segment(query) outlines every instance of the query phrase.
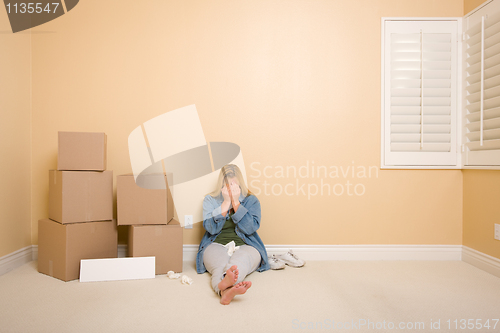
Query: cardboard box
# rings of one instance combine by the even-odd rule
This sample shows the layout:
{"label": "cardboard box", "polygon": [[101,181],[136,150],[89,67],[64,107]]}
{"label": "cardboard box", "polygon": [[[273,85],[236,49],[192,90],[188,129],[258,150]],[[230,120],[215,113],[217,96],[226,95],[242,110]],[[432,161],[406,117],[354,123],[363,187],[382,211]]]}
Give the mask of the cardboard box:
{"label": "cardboard box", "polygon": [[58,132],[58,170],[72,170],[95,171],[102,171],[106,170],[107,138],[105,133],[77,132]]}
{"label": "cardboard box", "polygon": [[66,281],[74,280],[79,278],[80,264],[81,259],[117,258],[117,229],[115,221],[104,221],[68,224],[62,224],[49,219],[43,219],[38,221],[38,272]]}
{"label": "cardboard box", "polygon": [[182,272],[183,264],[183,229],[178,221],[172,219],[168,225],[134,225],[130,226],[129,230],[128,253],[129,257],[139,257],[156,256],[156,274],[165,274],[169,271]]}
{"label": "cardboard box", "polygon": [[167,179],[170,175],[166,176],[162,174],[143,176],[142,180],[156,185],[160,182],[164,182],[166,189],[157,189],[143,188],[137,185],[132,174],[122,175],[117,177],[117,221],[118,225],[165,225],[174,217],[174,209],[173,200],[168,185]]}
{"label": "cardboard box", "polygon": [[63,171],[49,170],[49,218],[64,224],[69,223],[108,220],[113,220],[113,171],[98,172],[88,171]]}

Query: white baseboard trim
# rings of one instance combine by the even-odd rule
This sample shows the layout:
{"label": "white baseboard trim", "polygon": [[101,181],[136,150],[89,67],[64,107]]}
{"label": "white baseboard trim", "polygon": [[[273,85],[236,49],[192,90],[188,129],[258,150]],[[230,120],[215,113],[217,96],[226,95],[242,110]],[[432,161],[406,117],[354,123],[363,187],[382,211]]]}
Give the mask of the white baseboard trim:
{"label": "white baseboard trim", "polygon": [[31,245],[33,248],[33,255],[32,253],[33,260],[38,260],[38,245]]}
{"label": "white baseboard trim", "polygon": [[[468,262],[472,261],[482,263],[482,267],[476,266],[490,272],[495,271],[500,273],[500,260],[486,255],[474,250],[458,245],[268,245],[266,248],[269,255],[285,253],[290,249],[301,258],[307,261],[350,260],[365,260],[369,261],[380,260],[443,260],[458,261],[463,259],[463,249],[467,249],[468,260],[463,260]],[[38,245],[32,245],[0,258],[0,275],[4,274],[32,260],[37,260],[38,256]],[[183,246],[183,261],[195,261],[198,249],[198,245],[192,244],[187,244]],[[119,258],[127,257],[127,245],[119,244],[117,253]]]}
{"label": "white baseboard trim", "polygon": [[369,261],[376,260],[461,260],[462,245],[272,245],[266,247],[269,255],[285,253],[290,249],[301,258],[307,261],[346,260],[365,260]]}
{"label": "white baseboard trim", "polygon": [[496,258],[473,249],[463,245],[462,259],[463,261],[498,277],[500,277],[500,259]]}
{"label": "white baseboard trim", "polygon": [[33,245],[28,246],[13,252],[0,258],[0,276],[6,273],[35,259],[33,257]]}
{"label": "white baseboard trim", "polygon": [[127,257],[128,253],[128,246],[125,244],[118,244],[118,258],[122,258]]}

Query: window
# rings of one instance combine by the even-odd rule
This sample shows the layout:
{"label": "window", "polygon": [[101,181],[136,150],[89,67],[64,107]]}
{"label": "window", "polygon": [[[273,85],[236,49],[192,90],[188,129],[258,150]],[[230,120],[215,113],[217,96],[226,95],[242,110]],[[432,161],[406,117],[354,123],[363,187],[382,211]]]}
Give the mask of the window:
{"label": "window", "polygon": [[494,1],[467,16],[464,21],[463,48],[465,65],[464,70],[463,94],[465,101],[463,117],[464,166],[500,166],[500,1]]}
{"label": "window", "polygon": [[383,18],[382,23],[382,118],[381,163],[383,168],[500,168],[500,0],[490,0],[463,18],[436,19],[430,18]]}
{"label": "window", "polygon": [[457,54],[458,21],[455,19],[447,21],[413,20],[384,20],[383,25],[383,91],[382,134],[383,138],[382,157],[382,165],[388,167],[436,166],[447,167],[457,167],[457,119],[458,113],[457,100],[458,65]]}

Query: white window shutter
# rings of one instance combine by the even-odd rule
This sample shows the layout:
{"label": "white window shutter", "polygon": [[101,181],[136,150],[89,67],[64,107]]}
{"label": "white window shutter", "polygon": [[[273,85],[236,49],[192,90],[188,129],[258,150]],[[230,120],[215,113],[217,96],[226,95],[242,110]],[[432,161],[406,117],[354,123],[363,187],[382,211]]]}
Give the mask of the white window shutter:
{"label": "white window shutter", "polygon": [[383,83],[383,166],[457,166],[457,52],[458,25],[456,21],[425,21],[384,21],[384,47],[383,54],[384,60]]}
{"label": "white window shutter", "polygon": [[465,67],[463,92],[465,99],[463,116],[464,146],[464,164],[468,166],[500,166],[500,2],[494,1],[468,17],[464,25],[465,34],[464,53]]}

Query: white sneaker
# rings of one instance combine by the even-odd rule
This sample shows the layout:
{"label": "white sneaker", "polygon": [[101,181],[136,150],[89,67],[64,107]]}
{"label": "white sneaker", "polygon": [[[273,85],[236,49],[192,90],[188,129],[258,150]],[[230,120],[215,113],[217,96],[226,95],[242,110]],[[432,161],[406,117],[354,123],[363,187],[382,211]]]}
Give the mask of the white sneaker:
{"label": "white sneaker", "polygon": [[277,255],[276,258],[281,260],[285,262],[285,264],[290,266],[293,267],[301,267],[305,265],[305,261],[299,258],[295,255],[291,249],[286,253],[281,255]]}
{"label": "white sneaker", "polygon": [[286,265],[284,261],[280,259],[279,259],[274,255],[270,256],[268,256],[270,267],[273,270],[277,270],[284,269]]}

